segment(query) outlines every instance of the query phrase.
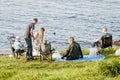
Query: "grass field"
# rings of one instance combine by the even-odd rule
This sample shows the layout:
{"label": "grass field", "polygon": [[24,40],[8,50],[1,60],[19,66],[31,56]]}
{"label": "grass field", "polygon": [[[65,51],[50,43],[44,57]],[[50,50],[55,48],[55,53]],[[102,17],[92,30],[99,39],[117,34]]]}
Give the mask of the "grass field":
{"label": "grass field", "polygon": [[[106,59],[102,61],[94,62],[61,62],[55,63],[54,61],[51,63],[47,61],[40,62],[39,59],[39,58],[36,60],[27,62],[25,61],[25,57],[21,57],[21,59],[9,58],[1,58],[0,61],[0,80],[120,80],[120,57],[116,57],[115,54],[116,47],[111,49],[106,49],[104,52],[105,57],[106,55]],[[85,54],[88,54],[88,50],[83,50],[84,55]]]}

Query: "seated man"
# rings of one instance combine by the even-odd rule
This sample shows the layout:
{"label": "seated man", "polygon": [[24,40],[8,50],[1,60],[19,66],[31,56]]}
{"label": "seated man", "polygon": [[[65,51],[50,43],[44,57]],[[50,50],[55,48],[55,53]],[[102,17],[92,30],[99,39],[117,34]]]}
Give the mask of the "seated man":
{"label": "seated man", "polygon": [[[100,40],[101,42],[101,48],[106,48],[111,46],[112,48],[112,35],[107,32],[107,28],[103,28],[102,31],[103,34],[100,39],[99,39],[95,42],[98,43]],[[99,44],[97,44],[97,45],[98,45]]]}
{"label": "seated man", "polygon": [[68,49],[65,55],[62,57],[60,58],[64,59],[65,56],[67,60],[72,60],[76,59],[83,58],[83,56],[80,45],[79,44],[75,42],[73,37],[70,37],[68,41],[69,43],[70,44]]}

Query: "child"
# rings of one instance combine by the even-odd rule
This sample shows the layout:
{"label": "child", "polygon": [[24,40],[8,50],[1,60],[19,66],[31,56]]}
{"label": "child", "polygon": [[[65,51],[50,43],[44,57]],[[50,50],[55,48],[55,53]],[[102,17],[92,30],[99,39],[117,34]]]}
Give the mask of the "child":
{"label": "child", "polygon": [[120,48],[116,50],[115,54],[116,56],[120,56]]}
{"label": "child", "polygon": [[91,44],[90,53],[89,52],[89,57],[97,57],[97,54],[98,50],[96,46],[96,43],[95,42]]}
{"label": "child", "polygon": [[20,38],[17,36],[14,44],[15,52],[16,57],[19,59],[20,57],[20,53],[22,46],[22,44],[20,42]]}

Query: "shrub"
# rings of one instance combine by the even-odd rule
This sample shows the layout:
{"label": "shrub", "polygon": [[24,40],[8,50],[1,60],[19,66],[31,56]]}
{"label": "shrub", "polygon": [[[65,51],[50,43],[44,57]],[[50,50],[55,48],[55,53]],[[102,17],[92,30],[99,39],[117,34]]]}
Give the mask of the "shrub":
{"label": "shrub", "polygon": [[120,74],[120,62],[114,59],[106,61],[103,61],[98,63],[98,73],[103,75],[106,76],[115,77]]}

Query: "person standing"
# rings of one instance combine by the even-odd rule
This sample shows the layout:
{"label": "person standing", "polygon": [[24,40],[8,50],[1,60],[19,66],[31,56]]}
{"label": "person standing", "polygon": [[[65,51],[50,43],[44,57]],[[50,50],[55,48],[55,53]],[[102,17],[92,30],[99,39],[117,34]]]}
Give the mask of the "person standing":
{"label": "person standing", "polygon": [[27,60],[34,59],[32,53],[32,49],[33,51],[32,46],[32,37],[34,41],[35,38],[33,32],[34,28],[35,30],[35,25],[38,21],[38,19],[37,18],[33,18],[32,22],[31,23],[27,25],[25,32],[25,39],[27,46],[26,59]]}

